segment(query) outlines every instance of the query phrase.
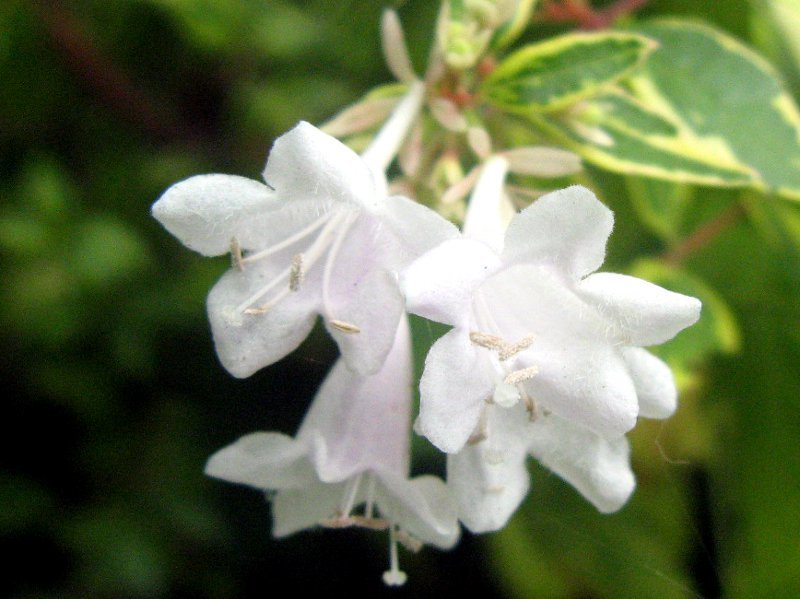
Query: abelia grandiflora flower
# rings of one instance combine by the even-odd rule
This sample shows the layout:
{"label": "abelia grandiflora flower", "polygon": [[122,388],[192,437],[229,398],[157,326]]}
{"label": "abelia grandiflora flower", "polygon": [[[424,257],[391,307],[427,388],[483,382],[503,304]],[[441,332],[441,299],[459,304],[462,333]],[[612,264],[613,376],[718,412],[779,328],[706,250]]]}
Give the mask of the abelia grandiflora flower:
{"label": "abelia grandiflora flower", "polygon": [[422,403],[417,429],[448,454],[460,450],[472,435],[480,433],[479,423],[489,397],[496,404],[510,406],[522,400],[532,418],[546,410],[613,440],[632,428],[638,416],[662,415],[674,409],[675,391],[667,366],[640,347],[663,343],[699,318],[700,301],[629,276],[594,272],[604,260],[605,245],[613,225],[613,214],[586,188],[575,186],[546,195],[512,218],[501,245],[494,248],[484,242],[466,237],[447,241],[414,262],[402,276],[411,312],[455,327],[431,348],[421,383]]}
{"label": "abelia grandiflora flower", "polygon": [[455,507],[443,482],[432,475],[409,479],[411,384],[411,351],[407,321],[402,318],[390,353],[381,369],[375,375],[364,377],[352,372],[341,360],[337,362],[319,390],[296,436],[292,438],[278,433],[256,433],[248,435],[213,455],[205,470],[211,476],[277,493],[272,496],[274,536],[281,537],[318,525],[334,528],[356,526],[389,532],[391,569],[384,574],[384,581],[390,585],[403,584],[406,575],[397,568],[397,541],[415,552],[424,542],[444,549],[453,546],[459,535]]}
{"label": "abelia grandiflora flower", "polygon": [[504,156],[489,158],[473,193],[462,239],[449,240],[415,261],[402,275],[410,311],[455,327],[432,345],[421,381],[421,404],[416,429],[448,454],[448,480],[459,502],[461,519],[475,532],[497,529],[503,525],[527,492],[526,456],[530,453],[570,482],[602,511],[615,511],[626,501],[634,486],[624,433],[633,427],[638,416],[664,418],[676,408],[676,389],[668,366],[641,347],[666,341],[699,318],[700,302],[630,276],[598,273],[613,224],[613,214],[586,188],[575,186],[548,194],[512,218],[504,235],[502,222],[503,184],[509,166]]}
{"label": "abelia grandiflora flower", "polygon": [[[231,252],[233,267],[215,286],[208,297],[208,311],[217,352],[223,365],[234,375],[243,378],[289,354],[309,334],[318,313],[337,343],[349,368],[362,374],[377,372],[389,350],[403,309],[403,298],[397,286],[396,273],[424,251],[457,233],[453,226],[430,210],[402,196],[387,197],[383,171],[386,152],[395,152],[404,124],[392,119],[387,123],[392,139],[380,134],[363,159],[334,138],[303,122],[276,140],[264,170],[264,183],[236,176],[216,174],[196,176],[171,186],[153,206],[153,215],[188,247],[210,257]],[[415,87],[408,96],[415,105],[421,101],[422,89]],[[409,121],[407,104],[400,103],[400,121]]]}

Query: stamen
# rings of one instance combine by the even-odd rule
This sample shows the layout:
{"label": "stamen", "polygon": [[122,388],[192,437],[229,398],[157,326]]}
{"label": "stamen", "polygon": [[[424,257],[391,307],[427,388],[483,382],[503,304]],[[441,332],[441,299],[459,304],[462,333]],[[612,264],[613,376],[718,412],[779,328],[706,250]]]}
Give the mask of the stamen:
{"label": "stamen", "polygon": [[347,322],[335,319],[332,319],[328,321],[330,326],[342,332],[350,334],[356,334],[361,332],[361,329],[357,325]]}
{"label": "stamen", "polygon": [[535,336],[529,335],[512,344],[505,344],[498,356],[500,361],[504,361],[512,357],[531,346],[535,340]]}
{"label": "stamen", "polygon": [[397,549],[397,535],[395,526],[391,526],[389,530],[390,542],[390,569],[383,574],[383,581],[388,586],[401,586],[407,581],[407,575],[399,569]]}
{"label": "stamen", "polygon": [[340,511],[343,516],[349,517],[354,507],[356,497],[361,481],[362,475],[360,474],[351,479],[345,487],[344,501]]}
{"label": "stamen", "polygon": [[242,250],[238,241],[235,237],[231,239],[230,246],[231,257],[232,267],[239,271],[243,271],[244,269]]}
{"label": "stamen", "polygon": [[[278,293],[278,295],[271,300],[258,307],[252,308],[246,308],[242,310],[243,313],[249,315],[262,315],[266,313],[288,295],[290,291],[287,287]],[[265,294],[281,282],[290,269],[287,269],[261,290],[258,295],[260,296]],[[243,303],[239,308],[239,309],[248,304]]]}
{"label": "stamen", "polygon": [[538,366],[532,366],[511,372],[505,377],[504,382],[511,385],[515,385],[524,381],[534,378],[538,372]]}
{"label": "stamen", "polygon": [[273,246],[247,256],[241,262],[246,263],[254,262],[274,254],[290,246],[306,237],[320,227],[334,215],[334,212],[330,211],[324,214],[301,230]]}
{"label": "stamen", "polygon": [[376,483],[374,474],[370,473],[368,477],[368,482],[366,495],[366,499],[365,514],[366,518],[373,518],[374,501],[375,489]]}
{"label": "stamen", "polygon": [[384,518],[380,518],[360,516],[353,516],[349,519],[353,522],[353,525],[372,530],[387,530],[390,526],[390,522]]}
{"label": "stamen", "polygon": [[419,552],[423,546],[422,540],[421,541],[410,534],[400,529],[397,529],[396,534],[396,539],[404,548],[413,553]]}
{"label": "stamen", "polygon": [[531,422],[535,421],[538,417],[538,408],[536,403],[534,399],[527,394],[524,389],[520,388],[521,396],[525,405],[527,411],[529,415],[529,421]]}
{"label": "stamen", "polygon": [[304,258],[302,253],[293,256],[291,266],[289,277],[289,289],[294,292],[298,291],[301,284],[304,278],[305,274],[303,267]]}
{"label": "stamen", "polygon": [[478,424],[475,430],[468,439],[467,444],[472,445],[480,443],[488,438],[488,412],[489,406],[484,406],[481,412]]}
{"label": "stamen", "polygon": [[498,336],[478,331],[472,331],[469,335],[471,342],[478,346],[493,350],[501,351],[506,347],[506,343]]}
{"label": "stamen", "polygon": [[333,266],[344,239],[350,227],[357,218],[357,213],[346,213],[341,218],[343,221],[329,250],[326,259],[323,272],[322,287],[322,302],[325,316],[329,323],[335,328],[346,333],[357,333],[361,330],[357,325],[336,319],[331,316],[329,293],[330,282]]}

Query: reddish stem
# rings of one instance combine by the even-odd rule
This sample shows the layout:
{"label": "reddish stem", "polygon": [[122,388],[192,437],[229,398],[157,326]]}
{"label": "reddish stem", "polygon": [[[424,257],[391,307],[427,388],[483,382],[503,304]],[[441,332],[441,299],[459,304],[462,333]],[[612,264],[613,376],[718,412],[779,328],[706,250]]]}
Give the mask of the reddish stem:
{"label": "reddish stem", "polygon": [[663,255],[664,261],[674,266],[678,266],[690,256],[708,245],[721,234],[739,221],[746,213],[744,208],[739,202],[735,202],[713,219],[705,223],[682,241]]}
{"label": "reddish stem", "polygon": [[148,95],[123,71],[106,56],[85,31],[81,22],[58,1],[45,2],[37,1],[31,3],[31,7],[36,11],[55,47],[61,54],[67,67],[77,77],[83,80],[103,102],[127,121],[161,139],[172,139],[191,128],[178,117],[171,109]]}
{"label": "reddish stem", "polygon": [[614,4],[602,9],[594,9],[584,0],[549,0],[542,5],[541,13],[546,21],[558,23],[576,23],[582,30],[596,30],[610,27],[619,18],[624,15],[633,13],[646,5],[650,0],[618,0]]}

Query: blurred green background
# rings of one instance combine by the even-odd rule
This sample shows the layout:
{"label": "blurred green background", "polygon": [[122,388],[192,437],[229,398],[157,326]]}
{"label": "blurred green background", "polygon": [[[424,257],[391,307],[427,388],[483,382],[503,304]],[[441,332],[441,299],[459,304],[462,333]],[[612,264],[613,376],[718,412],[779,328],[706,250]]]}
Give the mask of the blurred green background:
{"label": "blurred green background", "polygon": [[[374,0],[86,0],[64,1],[5,0],[0,6],[0,346],[5,406],[0,437],[0,547],[6,555],[0,587],[2,597],[221,597],[263,597],[289,590],[369,597],[384,592],[380,577],[387,564],[386,540],[356,531],[306,532],[282,541],[271,540],[269,507],[257,492],[205,479],[202,472],[207,455],[257,428],[293,433],[337,351],[319,330],[294,355],[244,381],[231,379],[216,361],[204,312],[205,295],[228,261],[203,259],[180,246],[149,215],[149,206],[170,184],[198,172],[227,172],[258,178],[272,140],[299,120],[320,123],[376,85],[391,80],[380,54],[378,22],[385,3]],[[664,348],[684,387],[679,412],[668,422],[643,422],[631,437],[638,488],[629,504],[615,516],[601,516],[571,488],[532,463],[532,494],[504,532],[480,537],[466,535],[456,550],[401,557],[411,581],[395,595],[444,597],[470,592],[489,597],[800,597],[800,210],[792,203],[747,191],[684,188],[672,201],[674,244],[649,223],[636,194],[660,192],[651,182],[588,171],[596,191],[618,214],[606,269],[631,272],[704,297],[706,309],[702,323]],[[775,9],[792,1],[653,0],[638,16],[685,15],[713,24],[754,47],[772,61],[798,100],[799,31]],[[438,6],[433,0],[409,0],[398,5],[416,64],[423,66]],[[695,248],[680,243],[722,213],[725,227]]]}

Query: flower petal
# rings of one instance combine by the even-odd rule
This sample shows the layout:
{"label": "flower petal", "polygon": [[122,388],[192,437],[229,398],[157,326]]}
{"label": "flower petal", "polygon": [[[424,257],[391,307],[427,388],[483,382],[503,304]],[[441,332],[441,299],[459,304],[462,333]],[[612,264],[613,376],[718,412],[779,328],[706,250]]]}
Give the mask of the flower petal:
{"label": "flower petal", "polygon": [[489,247],[478,241],[466,239],[455,239],[443,243],[413,262],[401,275],[401,286],[406,296],[407,307],[410,312],[438,322],[458,326],[469,326],[473,293],[483,283],[485,279],[501,267],[500,259]]}
{"label": "flower petal", "polygon": [[[242,303],[253,296],[260,289],[278,277],[281,263],[270,261],[248,265],[243,271],[229,270],[214,286],[208,296],[207,307],[217,353],[222,364],[232,375],[243,378],[281,359],[297,348],[310,332],[313,327],[319,304],[319,285],[309,281],[263,314],[245,314]],[[253,307],[264,301],[270,296],[253,301]]]}
{"label": "flower petal", "polygon": [[278,492],[272,500],[273,528],[273,535],[277,538],[285,537],[298,531],[316,526],[323,520],[334,516],[339,508],[347,483],[328,484],[317,481],[302,489],[291,489]]}
{"label": "flower petal", "polygon": [[269,156],[263,175],[268,184],[275,188],[282,199],[294,202],[313,202],[322,207],[338,202],[352,203],[368,209],[376,209],[383,198],[377,193],[374,175],[367,165],[356,153],[339,141],[306,122],[301,122],[293,129],[276,139]]}
{"label": "flower petal", "polygon": [[356,325],[360,329],[359,333],[345,332],[326,319],[325,326],[339,346],[342,356],[351,370],[363,375],[373,374],[380,369],[393,344],[396,330],[404,310],[404,299],[400,291],[396,277],[385,269],[367,271],[362,278],[353,280],[352,277],[342,276],[334,287],[331,302],[332,315],[339,321]]}
{"label": "flower petal", "polygon": [[643,417],[661,419],[668,418],[675,412],[677,405],[677,391],[670,367],[663,361],[646,350],[638,347],[629,347],[620,349],[635,386],[639,404],[639,415]]}
{"label": "flower petal", "polygon": [[306,441],[306,445],[312,447],[312,458],[319,478],[325,482],[338,482],[365,470],[392,472],[403,477],[408,474],[412,368],[410,338],[407,322],[403,317],[398,327],[393,347],[380,371],[369,377],[360,376],[349,370],[341,359],[336,363],[317,393],[298,433],[298,439]]}
{"label": "flower petal", "polygon": [[443,336],[432,346],[426,358],[424,371],[420,383],[420,411],[415,427],[416,431],[430,440],[437,447],[448,454],[460,451],[476,428],[486,399],[491,396],[494,386],[491,374],[486,371],[486,362],[469,340],[468,332],[461,329],[454,329]]}
{"label": "flower petal", "polygon": [[261,432],[247,435],[212,455],[206,464],[205,473],[210,476],[236,483],[246,484],[263,490],[273,489],[298,488],[317,480],[310,462],[306,459],[308,449],[306,445],[282,434]]}
{"label": "flower petal", "polygon": [[592,192],[582,186],[572,186],[545,195],[517,215],[511,222],[506,232],[503,259],[506,264],[529,263],[552,266],[574,282],[598,268],[604,260],[606,243],[613,227],[613,213],[599,201]]}
{"label": "flower petal", "polygon": [[255,247],[263,237],[266,213],[279,207],[275,193],[260,182],[237,176],[217,174],[195,176],[172,185],[152,206],[153,216],[171,233],[189,248],[207,256],[229,253],[233,237],[245,248]]}
{"label": "flower petal", "polygon": [[578,286],[578,293],[616,326],[615,334],[625,345],[646,346],[660,344],[670,339],[683,329],[695,323],[700,315],[701,304],[698,299],[669,291],[644,280],[629,276],[611,273],[597,273],[584,279]]}
{"label": "flower petal", "polygon": [[376,485],[375,499],[381,514],[397,525],[404,531],[423,542],[445,549],[452,547],[458,539],[460,532],[454,503],[445,484],[438,478],[431,476],[419,476],[411,480],[386,473],[377,473],[382,484]]}
{"label": "flower petal", "polygon": [[529,450],[541,463],[572,485],[601,512],[608,513],[619,510],[629,498],[635,486],[635,480],[629,464],[629,446],[626,438],[622,437],[613,441],[607,441],[585,428],[551,415],[535,421]]}
{"label": "flower petal", "polygon": [[432,210],[421,204],[402,196],[392,196],[387,198],[383,206],[381,217],[382,222],[392,231],[406,252],[401,267],[444,241],[458,237],[458,229],[451,223]]}
{"label": "flower petal", "polygon": [[488,438],[475,444],[465,446],[459,453],[448,455],[447,468],[447,484],[458,503],[459,518],[472,533],[492,532],[501,529],[516,510],[528,492],[530,482],[526,464],[528,439],[532,424],[519,403],[516,408],[506,409],[495,407],[490,409],[490,416],[487,424]]}
{"label": "flower petal", "polygon": [[636,393],[628,371],[616,348],[610,343],[604,333],[607,323],[589,306],[564,285],[556,274],[544,267],[519,265],[504,270],[488,280],[480,290],[488,314],[482,318],[496,324],[503,338],[513,341],[529,336],[533,337],[532,344],[511,361],[514,368],[536,367],[538,372],[524,384],[534,401],[558,415],[580,423],[610,439],[620,436],[635,426],[638,410]]}

